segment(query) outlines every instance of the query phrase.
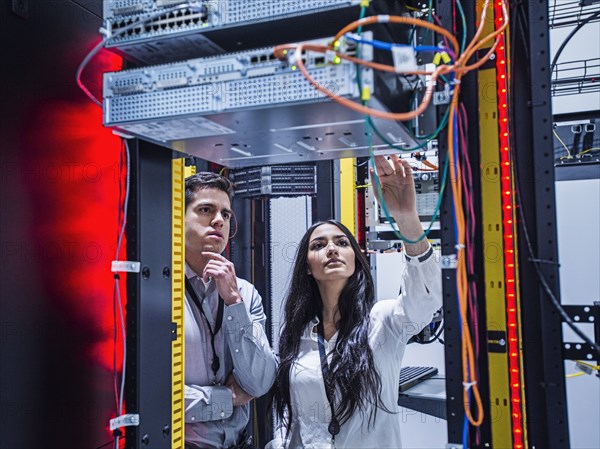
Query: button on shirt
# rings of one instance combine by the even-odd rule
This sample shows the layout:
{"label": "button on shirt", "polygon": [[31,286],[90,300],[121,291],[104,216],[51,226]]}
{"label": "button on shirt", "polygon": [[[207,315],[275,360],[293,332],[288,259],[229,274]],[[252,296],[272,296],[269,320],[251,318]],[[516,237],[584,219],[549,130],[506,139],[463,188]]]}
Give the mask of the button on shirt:
{"label": "button on shirt", "polygon": [[[211,366],[212,361],[211,336],[204,318],[192,300],[186,296],[184,321],[185,339],[185,431],[186,447],[217,448],[227,447],[236,444],[242,431],[248,423],[249,405],[234,407],[231,390],[223,385],[232,370],[240,387],[253,396],[258,397],[266,393],[274,381],[276,369],[276,359],[271,349],[264,330],[265,317],[260,296],[252,284],[238,278],[237,284],[244,302],[225,307],[222,328],[215,336],[215,348],[220,360],[220,367],[215,378]],[[214,330],[219,298],[214,281],[204,282],[186,263],[186,274],[202,303],[204,313]]]}
{"label": "button on shirt", "polygon": [[[341,426],[340,432],[336,437],[336,448],[401,448],[400,421],[402,417],[398,404],[399,378],[402,359],[408,339],[431,322],[433,315],[442,305],[441,274],[437,259],[431,256],[431,248],[422,255],[407,258],[407,265],[403,275],[401,293],[397,299],[379,301],[373,307],[370,313],[369,343],[373,352],[375,366],[381,377],[382,385],[381,399],[387,408],[395,414],[378,409],[374,426],[367,427],[369,414],[372,408],[368,403],[365,415],[357,412]],[[302,336],[297,361],[292,367],[290,375],[290,391],[294,412],[294,419],[289,439],[285,442],[285,428],[277,429],[275,439],[266,446],[270,449],[281,448],[331,449],[331,436],[327,430],[331,419],[331,411],[325,390],[320,363],[317,334],[315,327],[319,321],[316,316],[306,328]],[[337,332],[329,341],[325,341],[325,350],[331,362],[331,352],[335,347],[338,337]]]}

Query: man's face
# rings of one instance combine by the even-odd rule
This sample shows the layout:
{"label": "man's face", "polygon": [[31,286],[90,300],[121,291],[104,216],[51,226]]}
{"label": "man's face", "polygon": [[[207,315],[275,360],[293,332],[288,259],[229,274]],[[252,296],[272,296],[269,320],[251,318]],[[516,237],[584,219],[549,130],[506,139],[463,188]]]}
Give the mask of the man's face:
{"label": "man's face", "polygon": [[221,190],[212,188],[199,190],[195,193],[194,198],[187,206],[185,216],[185,240],[186,252],[199,254],[204,251],[211,251],[219,254],[223,252],[228,242],[232,214],[230,201],[227,193]]}

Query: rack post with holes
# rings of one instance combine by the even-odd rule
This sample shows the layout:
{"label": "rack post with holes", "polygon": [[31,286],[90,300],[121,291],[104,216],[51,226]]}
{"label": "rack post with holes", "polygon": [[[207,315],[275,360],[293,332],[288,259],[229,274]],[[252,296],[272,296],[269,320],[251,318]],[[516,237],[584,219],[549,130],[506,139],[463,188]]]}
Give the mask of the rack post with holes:
{"label": "rack post with holes", "polygon": [[520,211],[518,260],[521,283],[519,287],[523,299],[521,312],[523,345],[525,401],[529,416],[536,417],[527,422],[527,440],[530,447],[568,448],[570,444],[568,426],[564,365],[562,361],[562,319],[551,303],[551,299],[539,279],[536,265],[555,297],[559,300],[558,256],[554,175],[554,157],[552,149],[552,135],[551,94],[548,1],[530,0],[521,4],[515,12],[524,23],[523,28],[513,27],[512,43],[515,63],[513,69],[513,105],[514,119],[513,138],[519,207]]}
{"label": "rack post with holes", "polygon": [[[552,292],[559,292],[552,141],[551,88],[549,68],[548,0],[529,0],[509,8],[525,26],[512,26],[506,36],[511,55],[510,64],[512,87],[508,93],[511,112],[507,146],[514,148],[509,162],[513,171],[515,203],[519,210],[514,212],[518,225],[514,227],[516,272],[512,280],[517,282],[516,293],[520,298],[516,324],[522,326],[520,337],[522,344],[516,354],[508,354],[520,360],[520,376],[513,387],[522,392],[519,408],[530,417],[520,428],[513,427],[513,437],[516,442],[518,437],[528,447],[569,447],[566,395],[563,363],[562,320],[554,308],[536,273],[534,262],[542,260],[540,271]],[[459,447],[463,442],[463,391],[461,367],[460,325],[456,288],[456,271],[448,267],[443,271],[446,359],[448,444]],[[456,253],[451,192],[446,191],[441,213],[442,255],[448,258]],[[481,390],[486,415],[477,439],[472,426],[468,438],[471,447],[486,447],[491,445],[490,432],[489,391]],[[462,83],[462,98],[470,120],[476,121],[480,112],[477,103],[477,81],[465,76]],[[449,0],[437,0],[436,13],[446,28],[455,29],[453,3]],[[474,179],[478,179],[478,136],[471,125],[468,138]],[[478,385],[489,384],[486,378],[489,354],[482,349],[478,359]],[[467,38],[473,36],[476,5],[463,3],[467,26]],[[507,340],[487,333],[485,327],[476,330],[481,340],[501,342]],[[448,151],[445,131],[439,139],[441,166]],[[478,228],[475,239],[476,257],[482,257],[483,242]],[[479,315],[485,313],[488,298],[480,292]],[[475,197],[479,199],[481,186],[474,184]],[[480,211],[481,205],[475,204],[476,211]],[[528,239],[534,255],[530,254]],[[483,65],[481,71],[490,67]],[[460,22],[456,27],[461,32]]]}
{"label": "rack post with holes", "polygon": [[[463,447],[464,411],[464,392],[462,366],[461,335],[462,329],[456,288],[457,282],[456,265],[451,262],[457,256],[457,243],[455,236],[452,191],[449,178],[440,213],[441,238],[442,244],[442,270],[444,305],[444,323],[446,394],[446,413],[448,437],[448,447]],[[479,129],[477,125],[479,113],[479,86],[476,71],[464,77],[461,83],[461,100],[465,107],[467,115],[474,125],[469,127],[468,141],[469,155],[473,172],[474,207],[476,211],[481,211],[481,200],[479,140]],[[486,416],[489,409],[489,398],[487,374],[487,353],[481,349],[478,360],[478,386],[481,393],[482,405]],[[455,17],[453,2],[449,0],[436,0],[436,14],[446,29],[456,29],[452,18]],[[467,42],[473,37],[478,16],[477,2],[463,2],[467,28]],[[491,442],[489,417],[485,416],[483,423],[478,429],[479,446],[475,446],[474,430],[471,428],[469,439],[475,447],[488,447]],[[475,233],[475,249],[474,256],[476,266],[483,266],[482,224],[478,224]],[[449,150],[447,128],[439,135],[438,146],[440,156],[439,167],[444,165]],[[480,301],[478,313],[478,323],[485,323],[485,301]],[[481,326],[471,331],[478,333],[480,342],[485,342],[487,338],[485,326]],[[484,276],[482,272],[473,280],[476,284],[479,292],[483,291]],[[443,107],[438,111],[438,122],[442,119]],[[462,33],[461,25],[457,22],[456,27],[458,33]],[[451,263],[444,264],[446,259]]]}
{"label": "rack post with holes", "polygon": [[[462,447],[463,421],[463,394],[461,360],[461,329],[456,284],[457,280],[456,271],[452,263],[442,264],[442,276],[444,311],[444,338],[445,342],[444,351],[445,360],[446,394],[447,441],[451,447]],[[455,257],[457,241],[455,237],[452,189],[446,189],[442,201],[440,212],[440,229],[442,262]],[[437,0],[436,5],[436,13],[445,28],[452,29],[453,25],[451,5],[451,0]],[[439,167],[443,167],[448,157],[448,131],[445,129],[440,132],[438,139],[439,161]],[[443,108],[439,108],[438,117],[438,123],[442,118]]]}
{"label": "rack post with holes", "polygon": [[141,261],[140,273],[127,273],[127,346],[125,408],[127,412],[139,415],[139,425],[126,428],[125,448],[132,449],[144,448],[167,449],[172,448],[172,383],[171,360],[173,335],[172,320],[172,291],[171,268],[172,244],[171,240],[172,218],[172,162],[171,152],[146,142],[130,141],[131,163],[130,197],[127,226],[127,259]]}
{"label": "rack post with holes", "polygon": [[[568,316],[577,324],[591,324],[594,328],[594,342],[600,345],[600,301],[594,301],[593,306],[583,305],[571,305],[563,307]],[[563,358],[566,360],[581,360],[590,361],[594,360],[599,361],[591,345],[584,343],[563,342]]]}

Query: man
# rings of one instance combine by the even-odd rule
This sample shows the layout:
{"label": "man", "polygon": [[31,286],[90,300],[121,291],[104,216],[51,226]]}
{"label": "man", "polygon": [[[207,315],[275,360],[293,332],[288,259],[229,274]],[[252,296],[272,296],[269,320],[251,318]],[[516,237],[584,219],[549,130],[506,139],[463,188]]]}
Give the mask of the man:
{"label": "man", "polygon": [[184,322],[185,334],[185,432],[186,448],[244,448],[247,440],[245,429],[248,422],[250,400],[266,393],[273,383],[276,370],[276,359],[271,349],[264,330],[265,317],[260,296],[252,284],[237,277],[232,263],[221,255],[228,242],[232,217],[231,202],[232,186],[229,180],[214,173],[202,172],[186,179],[185,242],[186,258],[186,296]]}

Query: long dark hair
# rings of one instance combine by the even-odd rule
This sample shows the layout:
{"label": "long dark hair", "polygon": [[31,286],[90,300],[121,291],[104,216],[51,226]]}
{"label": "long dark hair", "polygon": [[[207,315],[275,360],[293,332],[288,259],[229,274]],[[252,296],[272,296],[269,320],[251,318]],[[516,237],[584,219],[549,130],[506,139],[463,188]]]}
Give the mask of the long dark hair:
{"label": "long dark hair", "polygon": [[364,411],[369,403],[375,405],[369,416],[369,426],[374,422],[378,407],[388,411],[381,400],[381,378],[374,365],[373,353],[369,343],[369,313],[375,301],[373,279],[366,259],[351,232],[342,224],[333,219],[313,224],[306,232],[300,243],[293,270],[291,284],[285,301],[284,320],[279,343],[280,364],[271,394],[276,414],[286,425],[289,432],[293,418],[290,390],[290,372],[299,352],[301,337],[306,327],[315,316],[320,316],[323,305],[316,281],[308,273],[308,249],[310,237],[316,228],[324,224],[336,225],[348,238],[355,254],[355,271],[348,280],[340,295],[338,306],[340,317],[338,324],[338,338],[330,365],[331,378],[336,390],[334,407],[336,416],[341,425],[345,423],[357,410]]}

